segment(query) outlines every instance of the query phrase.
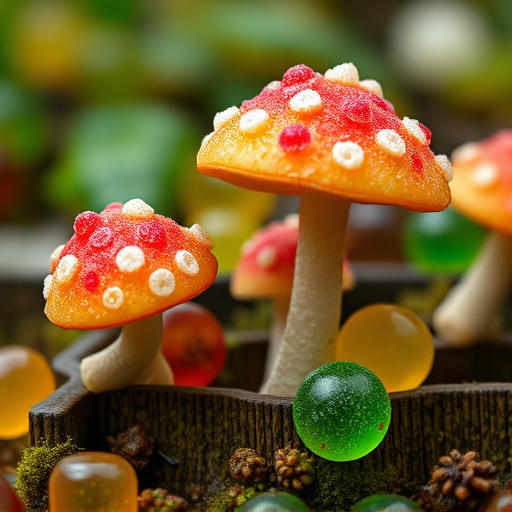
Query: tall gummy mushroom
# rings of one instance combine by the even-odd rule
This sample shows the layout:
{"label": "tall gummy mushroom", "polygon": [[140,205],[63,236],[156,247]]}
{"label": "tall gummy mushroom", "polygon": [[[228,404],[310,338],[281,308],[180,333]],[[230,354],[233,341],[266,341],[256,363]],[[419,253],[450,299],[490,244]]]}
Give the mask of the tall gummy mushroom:
{"label": "tall gummy mushroom", "polygon": [[450,203],[449,183],[452,168],[446,155],[435,156],[429,148],[431,132],[415,119],[397,117],[391,105],[383,99],[380,85],[374,80],[360,80],[356,66],[346,62],[320,75],[303,64],[290,68],[280,81],[272,82],[255,98],[217,114],[214,119],[214,132],[205,138],[197,158],[198,168],[203,173],[245,188],[287,195],[301,195],[299,237],[291,302],[281,348],[270,376],[261,391],[265,393],[292,396],[310,371],[334,358],[334,342],[339,326],[341,305],[342,271],[345,231],[351,202],[399,205],[418,211],[440,211]]}
{"label": "tall gummy mushroom", "polygon": [[477,257],[470,267],[435,311],[433,317],[433,326],[436,332],[442,339],[455,346],[466,346],[472,344],[491,330],[492,319],[505,295],[509,291],[512,278],[512,130],[502,130],[479,142],[465,143],[453,152],[453,164],[456,172],[452,187],[454,207],[473,221],[489,229],[489,233]]}
{"label": "tall gummy mushroom", "polygon": [[78,215],[74,223],[74,234],[67,244],[56,249],[51,258],[51,274],[45,279],[44,294],[46,301],[45,313],[53,323],[67,329],[100,329],[123,326],[122,332],[116,341],[101,351],[82,359],[81,375],[86,388],[95,392],[120,388],[133,384],[172,384],[172,374],[160,350],[162,334],[162,312],[178,304],[191,299],[210,286],[217,274],[217,262],[211,251],[213,245],[209,236],[196,224],[189,229],[181,227],[173,220],[154,213],[154,209],[139,198],[124,203],[111,203],[100,214],[88,210]]}

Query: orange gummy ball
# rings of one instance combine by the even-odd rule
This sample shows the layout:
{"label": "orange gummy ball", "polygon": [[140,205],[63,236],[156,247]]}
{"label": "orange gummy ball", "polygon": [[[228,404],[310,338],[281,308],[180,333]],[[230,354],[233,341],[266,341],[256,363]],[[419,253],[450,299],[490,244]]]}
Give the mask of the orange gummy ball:
{"label": "orange gummy ball", "polygon": [[431,333],[423,321],[408,309],[390,304],[375,304],[360,309],[348,318],[341,329],[336,342],[336,359],[340,361],[350,361],[358,363],[375,373],[385,386],[387,392],[393,392],[411,390],[421,385],[430,372],[434,357],[434,347]]}
{"label": "orange gummy ball", "polygon": [[55,377],[51,368],[45,357],[35,350],[27,347],[14,345],[0,346],[0,439],[14,439],[25,435],[29,430],[29,411],[32,406],[45,399],[56,389]]}
{"label": "orange gummy ball", "polygon": [[137,512],[138,482],[134,468],[123,458],[115,454],[103,452],[83,452],[61,459],[52,471],[49,481],[49,512]]}

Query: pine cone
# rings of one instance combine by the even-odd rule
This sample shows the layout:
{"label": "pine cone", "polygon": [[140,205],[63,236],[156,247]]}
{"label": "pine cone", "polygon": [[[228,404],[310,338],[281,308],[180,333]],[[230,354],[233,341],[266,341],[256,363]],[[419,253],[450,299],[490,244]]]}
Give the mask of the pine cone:
{"label": "pine cone", "polygon": [[430,491],[434,497],[454,499],[459,506],[463,506],[465,510],[473,510],[489,495],[499,489],[499,482],[494,478],[498,472],[496,468],[489,460],[479,461],[476,452],[470,451],[463,455],[457,450],[452,450],[449,455],[439,457],[439,465],[434,467],[429,485]]}
{"label": "pine cone", "polygon": [[261,482],[267,479],[268,473],[268,468],[265,458],[256,453],[252,448],[240,448],[235,451],[229,462],[231,476],[235,479],[244,482]]}
{"label": "pine cone", "polygon": [[188,508],[188,503],[183,498],[169,494],[167,490],[161,488],[153,489],[149,489],[142,490],[142,492],[138,498],[139,512],[185,512]]}
{"label": "pine cone", "polygon": [[304,452],[295,449],[286,448],[278,450],[275,454],[275,470],[277,474],[277,480],[278,484],[288,489],[290,488],[298,491],[302,490],[304,486],[312,483],[314,478],[313,459]]}

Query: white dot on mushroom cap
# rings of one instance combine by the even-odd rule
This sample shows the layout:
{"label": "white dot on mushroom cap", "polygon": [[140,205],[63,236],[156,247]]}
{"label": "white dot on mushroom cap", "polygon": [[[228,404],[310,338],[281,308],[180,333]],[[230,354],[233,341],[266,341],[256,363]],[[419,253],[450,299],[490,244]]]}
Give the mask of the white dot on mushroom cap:
{"label": "white dot on mushroom cap", "polygon": [[426,144],[427,140],[426,136],[422,129],[420,128],[419,123],[416,119],[412,119],[408,117],[403,117],[402,123],[407,132],[417,139],[421,144]]}
{"label": "white dot on mushroom cap", "polygon": [[214,130],[216,130],[222,126],[225,123],[239,112],[238,107],[232,106],[223,111],[216,113],[214,117],[213,122]]}
{"label": "white dot on mushroom cap", "polygon": [[212,132],[203,137],[202,141],[200,146],[202,147],[210,140],[214,133],[215,132]]}
{"label": "white dot on mushroom cap", "polygon": [[132,272],[137,270],[144,265],[145,261],[144,253],[139,247],[133,246],[126,246],[119,251],[116,256],[116,264],[118,268],[121,272]]}
{"label": "white dot on mushroom cap", "polygon": [[383,98],[383,90],[379,82],[373,79],[366,79],[359,82],[359,86],[371,93]]}
{"label": "white dot on mushroom cap", "polygon": [[299,225],[299,214],[297,213],[290,213],[285,216],[284,221],[285,225],[291,229],[298,229]]}
{"label": "white dot on mushroom cap", "polygon": [[339,165],[345,168],[350,169],[356,168],[361,166],[364,160],[364,151],[358,144],[350,141],[346,141],[342,142],[338,142],[333,146],[332,153],[334,161]]}
{"label": "white dot on mushroom cap", "polygon": [[200,242],[211,249],[213,248],[214,244],[212,239],[208,233],[198,224],[196,223],[189,228],[189,232]]}
{"label": "white dot on mushroom cap", "polygon": [[472,174],[472,180],[475,185],[480,188],[484,188],[489,187],[493,185],[497,182],[499,173],[497,167],[490,163],[482,163],[477,166],[474,170]]}
{"label": "white dot on mushroom cap", "polygon": [[142,200],[137,198],[127,201],[123,206],[122,210],[122,214],[129,217],[139,219],[144,219],[146,220],[152,218],[154,214],[154,209],[149,205]]}
{"label": "white dot on mushroom cap", "polygon": [[277,80],[270,82],[266,87],[266,89],[271,90],[277,90],[281,86],[281,82]]}
{"label": "white dot on mushroom cap", "polygon": [[52,269],[56,264],[57,264],[60,257],[65,246],[64,245],[60,245],[56,248],[55,248],[50,257],[50,263]]}
{"label": "white dot on mushroom cap", "polygon": [[74,275],[78,269],[79,263],[78,259],[73,255],[69,254],[61,258],[55,272],[57,280],[62,283],[68,282]]}
{"label": "white dot on mushroom cap", "polygon": [[262,269],[266,269],[272,266],[276,261],[277,255],[275,250],[271,247],[263,247],[258,253],[256,258],[258,264]]}
{"label": "white dot on mushroom cap", "polygon": [[200,271],[199,265],[197,261],[193,255],[189,252],[185,250],[181,250],[176,253],[175,257],[175,261],[180,270],[187,274],[191,275],[195,275]]}
{"label": "white dot on mushroom cap", "polygon": [[174,276],[172,272],[164,268],[160,268],[155,271],[150,275],[149,280],[149,285],[150,289],[155,295],[160,296],[168,296],[172,294],[175,288],[175,280]]}
{"label": "white dot on mushroom cap", "polygon": [[310,89],[305,89],[294,95],[289,101],[289,105],[292,110],[296,112],[312,112],[318,109],[322,106],[322,100],[318,92],[314,91]]}
{"label": "white dot on mushroom cap", "polygon": [[356,67],[353,63],[344,63],[326,71],[325,75],[325,79],[331,81],[343,84],[350,85],[355,85],[359,84],[359,75],[358,71]]}
{"label": "white dot on mushroom cap", "polygon": [[51,285],[52,281],[53,280],[52,275],[48,275],[44,278],[43,285],[43,296],[46,301],[48,298]]}
{"label": "white dot on mushroom cap", "polygon": [[117,309],[123,304],[124,300],[124,295],[122,291],[119,287],[111,287],[106,289],[102,297],[104,306],[108,309]]}
{"label": "white dot on mushroom cap", "polygon": [[239,122],[239,126],[241,131],[248,132],[252,132],[256,131],[264,125],[269,118],[268,114],[265,110],[261,109],[254,109],[243,114]]}
{"label": "white dot on mushroom cap", "polygon": [[406,151],[406,146],[404,141],[400,135],[394,130],[389,129],[385,129],[378,132],[376,136],[376,141],[379,146],[385,151],[390,154],[394,156],[403,156]]}
{"label": "white dot on mushroom cap", "polygon": [[435,155],[435,159],[438,164],[441,168],[443,170],[446,181],[448,182],[452,181],[453,177],[453,171],[451,163],[447,156],[443,154]]}
{"label": "white dot on mushroom cap", "polygon": [[457,164],[462,163],[469,162],[474,159],[479,155],[478,143],[474,142],[469,142],[460,146],[453,151],[451,157],[452,162]]}

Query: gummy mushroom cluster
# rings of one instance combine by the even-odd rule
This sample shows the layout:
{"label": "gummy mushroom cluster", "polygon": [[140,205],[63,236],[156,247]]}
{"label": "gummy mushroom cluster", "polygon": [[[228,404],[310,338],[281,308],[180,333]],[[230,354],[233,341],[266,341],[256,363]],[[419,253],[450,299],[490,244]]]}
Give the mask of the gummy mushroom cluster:
{"label": "gummy mushroom cluster", "polygon": [[334,359],[334,341],[339,328],[342,290],[342,265],[345,233],[351,202],[397,205],[416,211],[441,211],[451,202],[448,182],[452,179],[451,164],[445,155],[436,155],[430,150],[431,132],[415,119],[398,117],[390,103],[384,100],[380,85],[375,80],[360,80],[357,68],[350,62],[331,68],[323,76],[303,64],[290,68],[280,81],[271,82],[254,98],[217,114],[214,119],[214,132],[205,137],[197,158],[198,168],[203,173],[249,189],[280,194],[301,196],[299,234],[292,294],[284,335],[274,366],[262,389],[264,393],[293,396],[304,379],[313,369]]}
{"label": "gummy mushroom cluster", "polygon": [[124,387],[131,384],[173,384],[172,374],[160,350],[162,334],[162,311],[189,300],[205,290],[214,281],[217,271],[217,262],[211,251],[213,245],[211,239],[198,224],[185,229],[171,219],[155,214],[153,208],[140,199],[134,199],[124,203],[111,203],[100,214],[89,211],[79,214],[74,223],[74,234],[66,245],[58,247],[51,256],[51,274],[45,279],[44,294],[46,301],[45,313],[53,323],[67,329],[100,329],[124,326],[118,339],[102,351],[87,357],[81,363],[82,380],[88,389],[96,392]]}

